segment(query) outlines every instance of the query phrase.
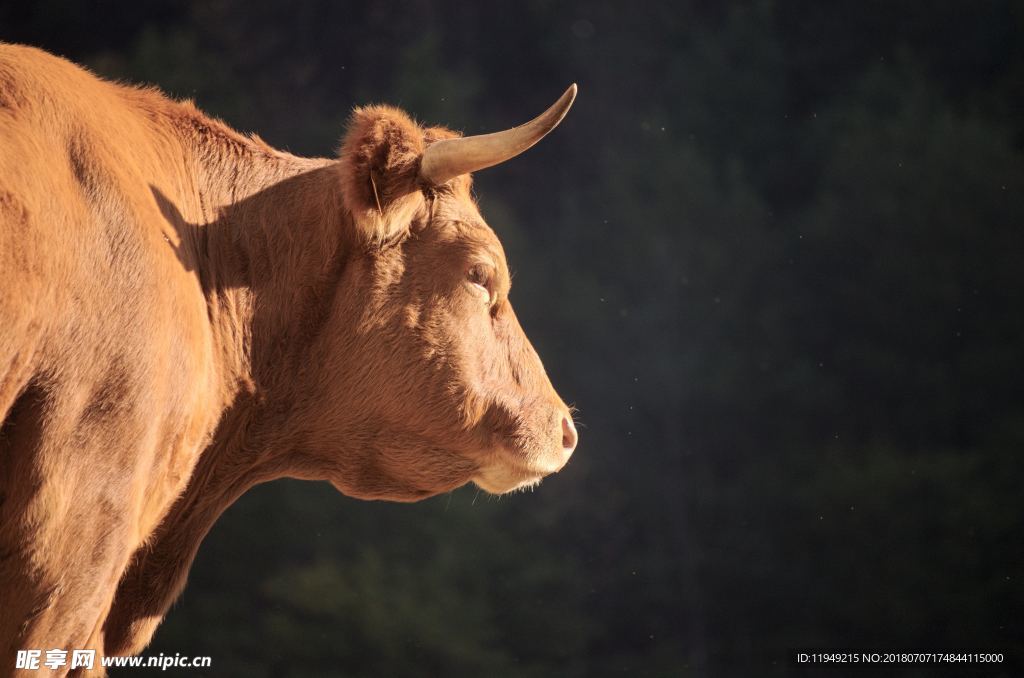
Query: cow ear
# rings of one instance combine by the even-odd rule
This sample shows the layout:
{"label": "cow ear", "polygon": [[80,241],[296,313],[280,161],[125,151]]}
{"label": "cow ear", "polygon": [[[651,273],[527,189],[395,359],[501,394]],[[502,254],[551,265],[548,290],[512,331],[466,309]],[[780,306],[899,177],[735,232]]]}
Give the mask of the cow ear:
{"label": "cow ear", "polygon": [[415,212],[423,203],[423,196],[418,183],[419,164],[425,145],[423,130],[401,110],[384,106],[357,108],[352,114],[346,135],[341,145],[339,165],[343,198],[357,230],[364,239],[374,244],[387,241],[408,228]]}

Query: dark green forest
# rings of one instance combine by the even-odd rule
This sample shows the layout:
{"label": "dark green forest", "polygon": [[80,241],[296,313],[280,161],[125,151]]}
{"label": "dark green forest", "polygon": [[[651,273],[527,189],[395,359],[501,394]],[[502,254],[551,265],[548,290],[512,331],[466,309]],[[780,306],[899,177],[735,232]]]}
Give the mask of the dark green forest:
{"label": "dark green forest", "polygon": [[[279,481],[254,489],[224,515],[202,546],[187,589],[146,652],[212,656],[212,669],[186,675],[271,677],[354,676],[805,676],[794,653],[844,648],[1005,653],[1004,665],[858,669],[856,675],[1022,675],[1024,649],[1024,1],[649,2],[365,2],[232,0],[135,2],[39,0],[0,4],[0,39],[42,46],[114,79],[152,84],[284,149],[306,155],[333,155],[352,106],[376,101],[400,105],[422,120],[478,134],[519,124],[544,109],[570,82],[579,82],[579,99],[559,130],[524,156],[475,177],[482,211],[504,242],[515,277],[511,300],[562,396],[579,408],[582,441],[570,465],[532,492],[496,498],[469,487],[414,505],[363,503],[341,496],[326,484]],[[816,666],[808,675],[847,675],[842,668]]]}

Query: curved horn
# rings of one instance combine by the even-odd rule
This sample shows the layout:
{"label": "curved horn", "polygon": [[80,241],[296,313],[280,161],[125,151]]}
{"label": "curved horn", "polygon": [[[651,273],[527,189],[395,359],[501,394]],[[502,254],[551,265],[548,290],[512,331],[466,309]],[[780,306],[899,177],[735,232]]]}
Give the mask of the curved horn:
{"label": "curved horn", "polygon": [[501,163],[523,152],[535,144],[558,125],[567,113],[575,98],[578,87],[574,82],[550,108],[529,122],[514,128],[494,133],[467,137],[441,140],[430,145],[425,151],[421,159],[420,178],[431,185],[440,185],[454,177]]}

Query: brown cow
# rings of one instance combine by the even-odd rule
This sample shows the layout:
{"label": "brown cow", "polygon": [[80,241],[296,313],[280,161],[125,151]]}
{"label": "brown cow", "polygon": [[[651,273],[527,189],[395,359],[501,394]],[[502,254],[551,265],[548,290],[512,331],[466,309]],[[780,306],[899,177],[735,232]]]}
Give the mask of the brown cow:
{"label": "brown cow", "polygon": [[276,150],[151,89],[118,86],[37,49],[0,44],[0,644],[1,676],[14,671],[16,649],[91,648],[110,654],[136,653],[144,648],[183,584],[199,544],[221,512],[253,485],[282,477],[329,481],[340,491],[355,498],[415,501],[473,482],[493,494],[531,485],[564,466],[578,441],[569,410],[557,395],[512,311],[505,254],[471,198],[469,172],[499,163],[527,149],[558,124],[575,98],[575,85],[537,119],[513,130],[465,139],[443,128],[422,128],[399,110],[382,106],[356,109],[337,159],[303,159]]}

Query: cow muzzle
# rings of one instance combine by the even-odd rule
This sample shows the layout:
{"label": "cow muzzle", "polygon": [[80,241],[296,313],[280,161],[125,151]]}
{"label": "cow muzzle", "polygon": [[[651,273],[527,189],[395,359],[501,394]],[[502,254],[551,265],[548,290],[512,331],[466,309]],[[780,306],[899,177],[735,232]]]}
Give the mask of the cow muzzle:
{"label": "cow muzzle", "polygon": [[542,445],[539,449],[530,450],[512,449],[502,444],[488,459],[473,480],[481,489],[493,494],[502,494],[522,489],[535,487],[547,476],[559,471],[567,464],[578,444],[578,433],[570,413],[566,411],[558,416],[557,435],[551,436],[553,444]]}

